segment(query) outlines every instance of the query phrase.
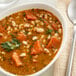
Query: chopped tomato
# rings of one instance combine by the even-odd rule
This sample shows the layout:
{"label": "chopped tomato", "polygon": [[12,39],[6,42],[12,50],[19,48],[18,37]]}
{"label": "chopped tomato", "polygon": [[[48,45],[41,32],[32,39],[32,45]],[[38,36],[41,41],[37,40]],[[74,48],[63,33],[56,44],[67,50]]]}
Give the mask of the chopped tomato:
{"label": "chopped tomato", "polygon": [[17,39],[19,39],[21,41],[26,40],[26,35],[23,34],[25,33],[18,33]]}
{"label": "chopped tomato", "polygon": [[37,54],[41,53],[43,49],[42,48],[40,44],[40,41],[36,41],[34,44],[33,49],[32,47],[31,52],[32,56],[33,54]]}
{"label": "chopped tomato", "polygon": [[56,30],[58,29],[56,25],[57,24],[53,24],[51,25],[55,31]]}
{"label": "chopped tomato", "polygon": [[44,22],[47,26],[48,24],[48,22],[44,20]]}
{"label": "chopped tomato", "polygon": [[53,37],[52,37],[49,42],[47,46],[45,47],[50,48],[51,47],[58,48],[60,44],[60,42],[57,38]]}
{"label": "chopped tomato", "polygon": [[13,52],[12,57],[12,58],[14,61],[16,65],[17,66],[21,66],[22,64],[22,63],[19,58],[18,54],[15,52]]}

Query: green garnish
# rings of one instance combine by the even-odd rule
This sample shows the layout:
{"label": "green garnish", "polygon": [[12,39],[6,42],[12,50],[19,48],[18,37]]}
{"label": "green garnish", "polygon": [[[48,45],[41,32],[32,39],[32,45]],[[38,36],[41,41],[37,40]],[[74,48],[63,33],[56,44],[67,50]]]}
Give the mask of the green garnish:
{"label": "green garnish", "polygon": [[32,55],[29,55],[30,59],[32,59]]}
{"label": "green garnish", "polygon": [[34,13],[34,9],[35,8],[31,9]]}
{"label": "green garnish", "polygon": [[58,22],[58,20],[55,20],[55,22]]}
{"label": "green garnish", "polygon": [[50,33],[54,30],[48,29],[46,32],[46,34],[52,34]]}
{"label": "green garnish", "polygon": [[33,46],[33,42],[32,45],[31,44],[29,48],[31,49]]}
{"label": "green garnish", "polygon": [[15,38],[15,35],[11,33],[9,34],[13,37],[11,38]]}
{"label": "green garnish", "polygon": [[45,21],[40,17],[39,20],[41,21]]}
{"label": "green garnish", "polygon": [[25,31],[24,34],[27,35],[28,33],[28,31]]}
{"label": "green garnish", "polygon": [[25,11],[23,14],[24,18],[26,15]]}
{"label": "green garnish", "polygon": [[56,31],[55,29],[55,33],[58,33],[57,29]]}
{"label": "green garnish", "polygon": [[8,26],[9,26],[9,24],[5,24]]}
{"label": "green garnish", "polygon": [[9,52],[17,48],[21,45],[20,41],[15,38],[13,38],[12,41],[8,41],[1,44],[2,48],[3,48],[8,52]]}

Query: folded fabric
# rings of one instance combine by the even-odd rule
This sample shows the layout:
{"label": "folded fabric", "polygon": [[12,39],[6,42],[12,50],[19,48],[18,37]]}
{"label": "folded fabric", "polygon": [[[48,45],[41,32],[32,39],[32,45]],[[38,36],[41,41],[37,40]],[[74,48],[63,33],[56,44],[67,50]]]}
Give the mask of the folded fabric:
{"label": "folded fabric", "polygon": [[[56,6],[60,11],[64,17],[66,22],[67,28],[67,40],[65,44],[66,44],[60,56],[57,60],[54,65],[54,76],[66,76],[66,72],[68,63],[68,59],[70,52],[72,43],[73,31],[73,25],[68,18],[67,13],[66,12],[69,1],[70,0],[57,0]],[[72,76],[76,76],[76,58],[75,60],[76,56],[76,55],[74,55],[74,59],[72,71]],[[75,48],[75,50],[76,50],[76,49]]]}

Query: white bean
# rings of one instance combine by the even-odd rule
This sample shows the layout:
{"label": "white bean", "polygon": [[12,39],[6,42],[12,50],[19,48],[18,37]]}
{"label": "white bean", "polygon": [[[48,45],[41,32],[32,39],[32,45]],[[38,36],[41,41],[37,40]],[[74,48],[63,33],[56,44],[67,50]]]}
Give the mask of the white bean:
{"label": "white bean", "polygon": [[50,39],[51,37],[52,36],[48,35],[47,39]]}
{"label": "white bean", "polygon": [[47,53],[49,53],[49,50],[46,48],[44,48],[44,51]]}
{"label": "white bean", "polygon": [[26,27],[30,27],[30,24],[27,23],[23,26]]}
{"label": "white bean", "polygon": [[45,13],[45,19],[49,18],[48,17],[47,13],[46,15]]}
{"label": "white bean", "polygon": [[55,33],[54,36],[57,37],[59,36],[58,33]]}
{"label": "white bean", "polygon": [[35,29],[36,31],[41,33],[45,31],[44,30],[43,28],[38,28],[36,27]]}
{"label": "white bean", "polygon": [[61,35],[62,32],[61,29],[58,29],[58,31]]}
{"label": "white bean", "polygon": [[37,40],[39,38],[37,36],[33,36],[32,40]]}
{"label": "white bean", "polygon": [[35,21],[31,21],[32,24],[35,25]]}
{"label": "white bean", "polygon": [[23,41],[22,43],[26,45],[28,44],[27,41]]}
{"label": "white bean", "polygon": [[32,33],[33,32],[28,32],[28,35],[31,35]]}
{"label": "white bean", "polygon": [[25,57],[26,55],[26,53],[22,53],[21,52],[20,57]]}
{"label": "white bean", "polygon": [[12,25],[15,26],[16,26],[16,25],[15,21],[12,21]]}

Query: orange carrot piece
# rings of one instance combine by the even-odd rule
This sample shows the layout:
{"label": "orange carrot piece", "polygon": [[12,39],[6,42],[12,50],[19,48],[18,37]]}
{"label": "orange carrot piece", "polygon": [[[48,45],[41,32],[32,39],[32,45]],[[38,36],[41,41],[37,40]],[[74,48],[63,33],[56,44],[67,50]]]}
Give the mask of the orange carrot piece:
{"label": "orange carrot piece", "polygon": [[51,47],[58,48],[60,43],[60,42],[57,38],[53,37],[52,37],[49,42],[47,46],[45,47],[49,48]]}
{"label": "orange carrot piece", "polygon": [[37,19],[36,16],[30,15],[32,14],[28,14],[27,13],[26,18],[32,20],[36,20]]}
{"label": "orange carrot piece", "polygon": [[17,39],[21,41],[26,40],[26,36],[22,33],[19,33],[17,37]]}
{"label": "orange carrot piece", "polygon": [[15,52],[13,52],[12,57],[12,58],[14,61],[16,65],[17,66],[21,66],[22,64],[22,63],[19,58],[18,54]]}
{"label": "orange carrot piece", "polygon": [[28,12],[30,11],[25,11],[26,15],[26,18],[30,20],[36,20],[38,18],[35,16],[31,13],[30,12],[32,11]]}
{"label": "orange carrot piece", "polygon": [[40,46],[40,41],[39,40],[35,42],[34,47],[36,50],[41,51],[42,49],[41,44]]}
{"label": "orange carrot piece", "polygon": [[40,41],[36,41],[34,44],[33,49],[32,47],[31,52],[32,56],[33,54],[37,54],[41,53],[43,49],[42,48],[40,44]]}

